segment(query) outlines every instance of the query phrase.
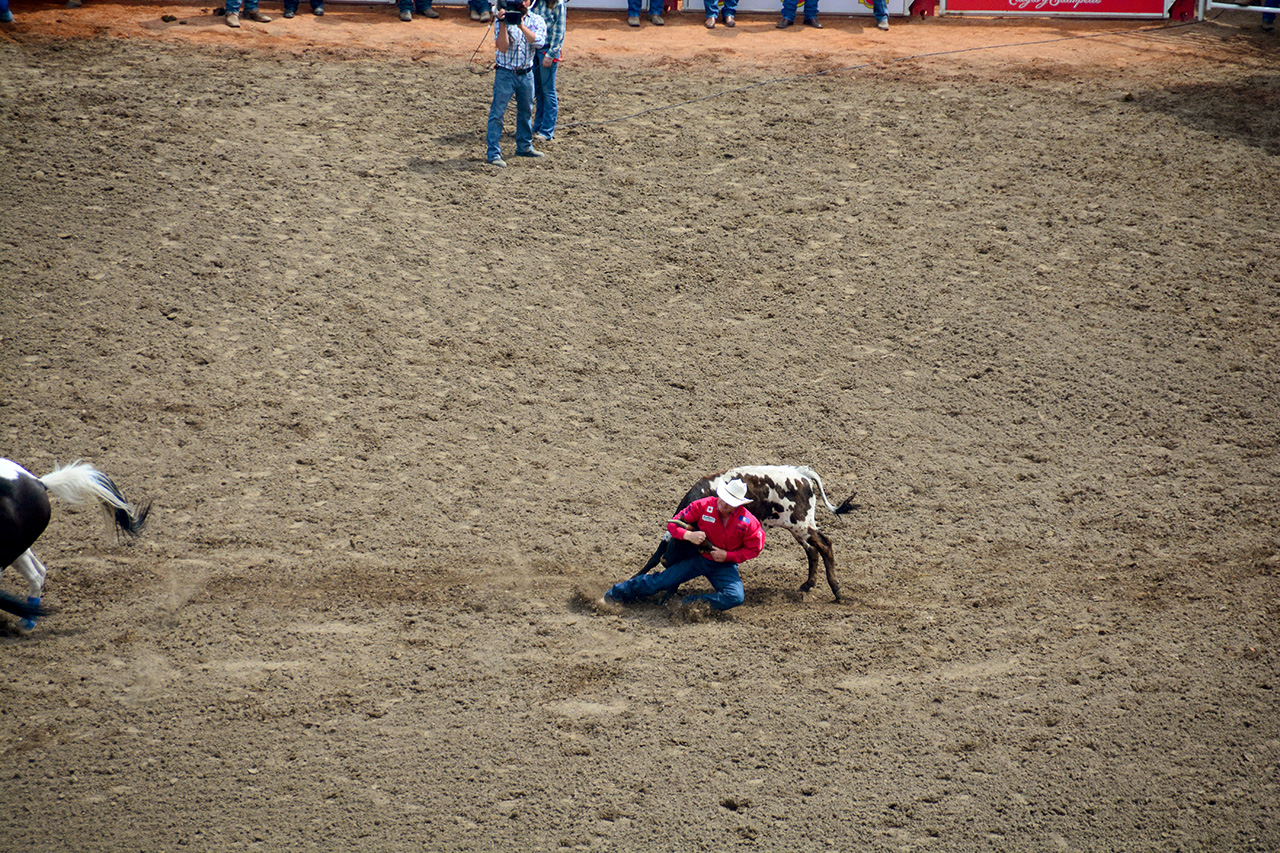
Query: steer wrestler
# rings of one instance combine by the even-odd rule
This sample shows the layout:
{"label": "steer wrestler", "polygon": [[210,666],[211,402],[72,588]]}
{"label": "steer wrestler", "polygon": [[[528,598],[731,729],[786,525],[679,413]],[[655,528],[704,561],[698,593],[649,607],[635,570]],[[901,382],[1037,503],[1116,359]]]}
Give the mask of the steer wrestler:
{"label": "steer wrestler", "polygon": [[755,557],[764,549],[765,537],[761,523],[743,506],[749,502],[746,485],[738,478],[722,484],[716,494],[693,502],[673,518],[667,528],[671,535],[692,545],[710,547],[674,564],[659,574],[644,574],[616,584],[604,595],[604,602],[628,603],[661,592],[675,592],[684,582],[705,575],[716,592],[687,596],[685,602],[705,601],[714,609],[725,610],[743,603],[744,591],[737,565]]}

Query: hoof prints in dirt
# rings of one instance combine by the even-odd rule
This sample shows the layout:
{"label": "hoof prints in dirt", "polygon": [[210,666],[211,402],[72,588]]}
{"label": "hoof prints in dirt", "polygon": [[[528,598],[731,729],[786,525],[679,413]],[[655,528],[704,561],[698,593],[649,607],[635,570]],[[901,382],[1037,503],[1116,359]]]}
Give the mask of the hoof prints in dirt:
{"label": "hoof prints in dirt", "polygon": [[[270,57],[111,39],[49,43],[13,31],[0,59],[7,100],[0,117],[0,195],[14,212],[0,238],[1,432],[9,454],[38,465],[101,446],[163,501],[161,535],[125,555],[75,535],[91,513],[66,513],[41,538],[59,613],[26,638],[0,634],[7,673],[0,694],[6,809],[0,849],[117,850],[733,850],[1100,850],[1278,850],[1277,591],[1280,261],[1275,248],[1274,152],[1236,133],[1274,125],[1266,93],[1232,99],[1234,130],[1217,138],[1183,116],[1213,113],[1211,86],[1166,91],[1167,110],[1122,98],[1188,79],[1255,88],[1240,62],[1190,59],[1173,74],[1057,66],[1052,55],[1001,68],[950,57],[918,68],[759,89],[661,117],[566,135],[554,165],[495,182],[477,172],[486,91],[449,101],[398,81],[405,64]],[[866,508],[833,532],[850,601],[794,600],[795,549],[781,538],[743,571],[749,602],[723,616],[642,604],[599,615],[591,601],[645,557],[691,475],[745,459],[797,458],[857,482]],[[566,107],[599,116],[692,99],[739,72],[700,63],[675,74],[566,67]],[[424,150],[415,143],[473,127],[475,140]],[[458,81],[425,62],[413,73]]]}

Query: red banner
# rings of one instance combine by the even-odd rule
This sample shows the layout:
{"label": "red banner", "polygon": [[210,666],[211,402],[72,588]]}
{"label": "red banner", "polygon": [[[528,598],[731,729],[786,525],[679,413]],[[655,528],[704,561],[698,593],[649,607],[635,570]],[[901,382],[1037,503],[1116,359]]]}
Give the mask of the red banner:
{"label": "red banner", "polygon": [[1153,18],[1164,18],[1166,13],[1166,0],[944,0],[943,7],[944,14],[971,13],[998,15],[1117,17],[1134,16]]}

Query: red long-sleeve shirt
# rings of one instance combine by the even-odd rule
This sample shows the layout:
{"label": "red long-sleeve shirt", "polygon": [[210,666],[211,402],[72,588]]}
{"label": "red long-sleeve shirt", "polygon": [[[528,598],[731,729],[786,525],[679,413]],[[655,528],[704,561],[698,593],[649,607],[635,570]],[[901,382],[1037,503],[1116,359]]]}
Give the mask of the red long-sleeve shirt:
{"label": "red long-sleeve shirt", "polygon": [[[706,533],[709,543],[727,552],[726,562],[741,563],[758,556],[765,544],[765,536],[762,524],[744,507],[735,508],[727,519],[721,520],[716,511],[717,497],[711,496],[693,502],[673,518],[694,525]],[[688,531],[678,525],[668,522],[668,532],[674,537],[683,539]]]}

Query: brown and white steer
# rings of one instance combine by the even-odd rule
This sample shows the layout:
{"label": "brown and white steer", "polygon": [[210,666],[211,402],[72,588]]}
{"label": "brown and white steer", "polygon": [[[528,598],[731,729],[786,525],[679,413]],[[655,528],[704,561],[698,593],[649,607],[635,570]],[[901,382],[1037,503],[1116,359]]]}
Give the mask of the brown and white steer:
{"label": "brown and white steer", "polygon": [[[818,529],[815,519],[816,509],[815,494],[820,495],[828,510],[838,516],[857,508],[852,495],[836,508],[827,498],[820,477],[808,466],[740,466],[699,480],[684,497],[677,508],[676,514],[695,500],[715,494],[720,484],[739,478],[746,484],[749,502],[746,506],[764,526],[786,528],[804,550],[808,559],[808,578],[800,588],[803,593],[809,591],[815,586],[818,556],[822,557],[828,582],[836,601],[841,601],[840,589],[834,573],[834,557],[831,540]],[[682,540],[675,540],[669,533],[664,536],[657,549],[637,575],[647,573],[660,563],[667,567],[686,558],[698,549]]]}

